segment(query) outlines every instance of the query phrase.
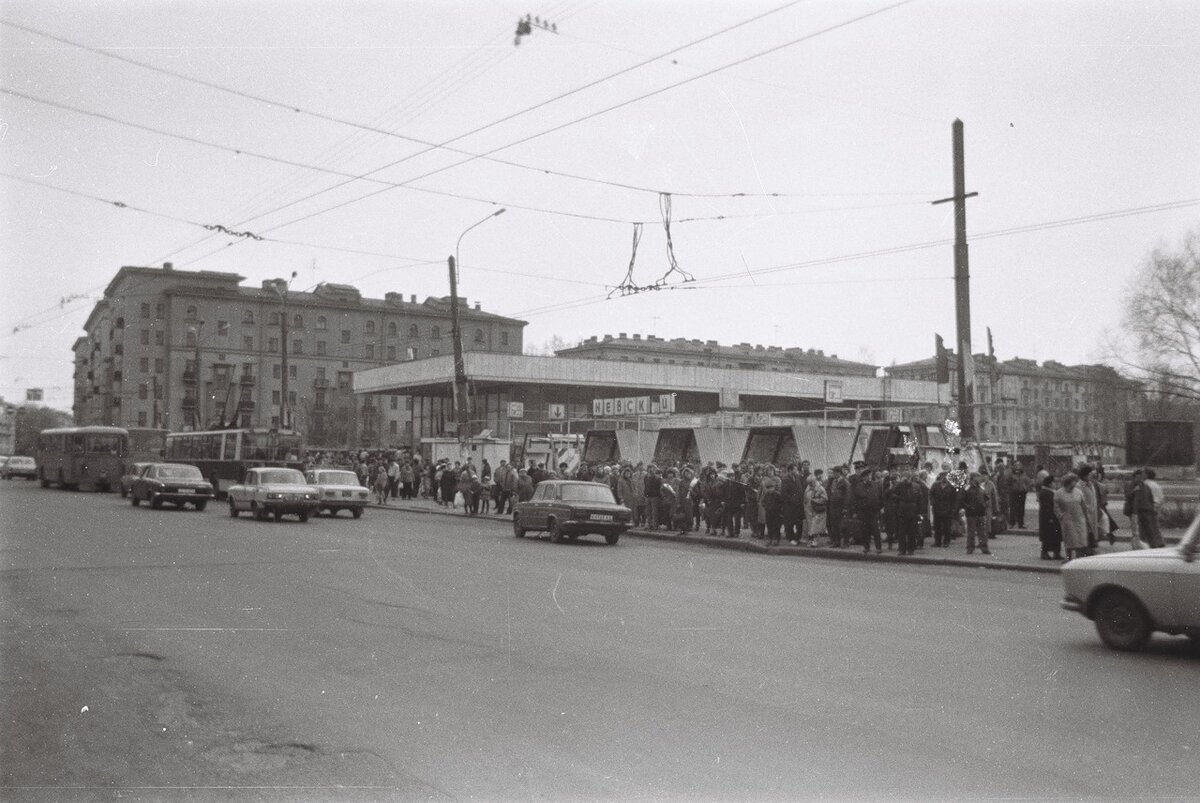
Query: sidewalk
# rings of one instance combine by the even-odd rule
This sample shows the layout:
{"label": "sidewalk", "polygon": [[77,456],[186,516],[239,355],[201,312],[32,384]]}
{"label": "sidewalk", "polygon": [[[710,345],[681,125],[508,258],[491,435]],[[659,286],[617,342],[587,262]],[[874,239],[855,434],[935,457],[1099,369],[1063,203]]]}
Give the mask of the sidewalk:
{"label": "sidewalk", "polygon": [[[793,546],[785,541],[781,546],[768,548],[761,540],[751,538],[748,531],[743,531],[739,538],[729,538],[697,532],[681,535],[663,530],[630,529],[624,536],[767,554],[841,560],[997,569],[1056,574],[1060,572],[1061,561],[1040,560],[1040,546],[1035,530],[1013,530],[989,539],[990,556],[980,553],[966,554],[965,538],[956,539],[948,548],[933,547],[931,539],[914,555],[901,557],[884,543],[882,553],[864,553],[861,546],[837,549],[827,546]],[[468,518],[461,512],[425,499],[411,500],[391,500],[385,505],[370,504],[371,509],[391,510]],[[1119,530],[1115,545],[1101,544],[1097,551],[1101,554],[1128,550],[1128,534]],[[474,521],[491,521],[507,525],[511,519],[490,514],[474,517]],[[1169,531],[1163,534],[1167,543],[1177,543],[1182,531]]]}

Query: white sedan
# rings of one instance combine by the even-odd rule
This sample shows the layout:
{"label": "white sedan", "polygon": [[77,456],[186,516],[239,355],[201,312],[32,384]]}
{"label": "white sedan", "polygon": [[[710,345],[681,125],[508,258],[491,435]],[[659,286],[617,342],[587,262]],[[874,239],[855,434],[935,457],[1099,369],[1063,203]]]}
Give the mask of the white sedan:
{"label": "white sedan", "polygon": [[1178,545],[1159,548],[1105,554],[1072,560],[1062,567],[1062,579],[1067,593],[1061,604],[1066,610],[1080,613],[1094,621],[1101,640],[1110,647],[1120,650],[1136,650],[1143,646],[1155,631],[1185,635],[1200,641],[1200,515],[1196,516]]}
{"label": "white sedan", "polygon": [[262,521],[272,516],[277,523],[286,514],[294,514],[303,522],[307,522],[310,516],[318,509],[320,502],[317,488],[307,483],[303,474],[296,469],[280,467],[255,467],[248,469],[242,483],[231,486],[227,492],[230,517],[237,518],[240,512],[249,511],[255,519]]}
{"label": "white sedan", "polygon": [[309,470],[305,475],[306,481],[318,489],[320,504],[318,511],[327,510],[334,517],[340,509],[349,509],[355,519],[360,518],[369,500],[370,493],[368,489],[362,486],[356,473],[352,471],[320,468]]}

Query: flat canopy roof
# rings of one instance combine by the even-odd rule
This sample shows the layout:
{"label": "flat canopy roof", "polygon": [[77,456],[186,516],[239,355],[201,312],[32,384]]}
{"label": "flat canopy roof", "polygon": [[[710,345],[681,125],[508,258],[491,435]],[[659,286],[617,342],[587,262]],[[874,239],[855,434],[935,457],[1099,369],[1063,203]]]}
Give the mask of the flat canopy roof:
{"label": "flat canopy roof", "polygon": [[[693,392],[719,394],[722,389],[736,390],[740,395],[824,400],[826,380],[841,383],[842,395],[846,400],[916,404],[937,404],[941,401],[935,381],[764,371],[621,361],[467,352],[464,356],[466,374],[475,387],[525,385],[589,387],[600,391]],[[354,393],[400,393],[406,395],[444,395],[454,379],[454,364],[452,356],[439,356],[354,372],[353,382]]]}

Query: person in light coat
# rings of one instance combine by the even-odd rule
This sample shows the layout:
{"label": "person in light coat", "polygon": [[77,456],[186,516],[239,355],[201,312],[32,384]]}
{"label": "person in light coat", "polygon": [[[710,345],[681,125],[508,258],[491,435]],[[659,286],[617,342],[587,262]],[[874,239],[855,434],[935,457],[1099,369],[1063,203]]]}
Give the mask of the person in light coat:
{"label": "person in light coat", "polygon": [[1087,527],[1088,547],[1089,553],[1094,553],[1098,542],[1100,517],[1099,499],[1090,477],[1092,470],[1091,466],[1084,464],[1077,468],[1078,484],[1079,490],[1083,493]]}
{"label": "person in light coat", "polygon": [[1067,560],[1085,555],[1089,551],[1088,542],[1088,525],[1085,494],[1080,487],[1079,477],[1072,472],[1063,477],[1063,486],[1054,493],[1054,511],[1060,525],[1063,547],[1067,553]]}
{"label": "person in light coat", "polygon": [[814,474],[808,478],[808,486],[805,492],[805,519],[809,546],[816,546],[818,538],[824,537],[827,533],[827,522],[828,494],[818,476]]}

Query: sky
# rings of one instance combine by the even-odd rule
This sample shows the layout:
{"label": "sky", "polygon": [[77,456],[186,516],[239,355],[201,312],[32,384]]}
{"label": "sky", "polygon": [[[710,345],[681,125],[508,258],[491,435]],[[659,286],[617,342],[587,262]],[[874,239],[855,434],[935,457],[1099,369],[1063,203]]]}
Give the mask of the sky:
{"label": "sky", "polygon": [[[47,405],[71,408],[71,346],[104,287],[122,264],[238,272],[250,286],[297,271],[294,290],[329,282],[354,284],[367,295],[448,296],[446,260],[459,244],[461,295],[485,310],[526,320],[526,348],[621,332],[808,348],[881,365],[931,357],[935,332],[954,342],[953,205],[930,203],[953,194],[951,122],[964,122],[970,264],[973,348],[983,352],[990,326],[997,356],[1091,363],[1103,356],[1103,332],[1117,325],[1132,276],[1153,248],[1174,246],[1200,219],[1200,6],[1189,0],[952,2],[935,0],[806,2],[603,2],[579,0],[472,2],[7,0],[0,8],[0,279],[0,397],[21,401],[27,388],[43,388]],[[528,13],[544,22],[514,44],[517,22]],[[661,282],[665,289],[622,294],[618,288]]]}

